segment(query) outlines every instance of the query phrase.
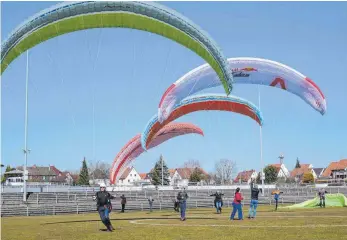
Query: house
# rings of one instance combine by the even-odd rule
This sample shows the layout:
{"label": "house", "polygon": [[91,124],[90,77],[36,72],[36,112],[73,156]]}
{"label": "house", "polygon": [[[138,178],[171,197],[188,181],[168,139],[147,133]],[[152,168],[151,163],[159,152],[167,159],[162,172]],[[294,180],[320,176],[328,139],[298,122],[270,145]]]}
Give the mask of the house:
{"label": "house", "polygon": [[324,171],[321,177],[334,179],[336,180],[341,179],[346,179],[347,177],[347,159],[343,159],[337,162],[331,162],[327,168]]}
{"label": "house", "polygon": [[[51,166],[45,167],[33,165],[32,167],[28,166],[27,169],[27,181],[30,182],[52,183],[57,184],[66,184],[71,185],[75,182],[74,180],[74,176],[68,172],[67,171],[63,172],[58,169],[54,166]],[[18,177],[22,178],[22,183],[23,181],[23,166],[21,166],[16,169]]]}
{"label": "house", "polygon": [[284,164],[285,163],[282,163],[278,164],[271,164],[268,166],[272,166],[276,168],[277,173],[277,177],[279,178],[283,178],[288,179],[286,178],[290,177],[290,173],[289,171]]}
{"label": "house", "polygon": [[315,171],[313,169],[313,165],[311,164],[300,164],[300,168],[295,168],[291,171],[290,176],[296,180],[297,181],[301,181],[304,174],[309,173],[310,173],[314,176],[313,177],[315,181],[317,179],[317,175]]}
{"label": "house", "polygon": [[117,185],[123,186],[127,186],[134,185],[140,181],[141,181],[141,177],[139,173],[138,173],[134,167],[128,167],[123,173],[119,180],[118,181]]}
{"label": "house", "polygon": [[312,168],[315,173],[315,174],[317,178],[317,179],[321,178],[323,173],[325,169],[326,168]]}
{"label": "house", "polygon": [[[46,167],[43,167],[34,165],[31,167],[27,167],[27,171],[28,181],[31,182],[50,182],[55,178],[58,176],[53,170],[50,166]],[[19,166],[21,167],[17,167],[17,169],[23,171],[23,166]]]}
{"label": "house", "polygon": [[[188,185],[190,181],[190,177],[192,173],[193,173],[196,168],[178,168],[174,169],[176,170],[175,174],[173,178],[177,183],[177,185],[185,186],[189,186]],[[202,168],[198,168],[202,174],[203,175],[207,178],[208,177],[208,173],[203,169]],[[204,180],[203,179],[200,183],[202,184],[206,181]]]}
{"label": "house", "polygon": [[140,183],[143,185],[146,185],[151,184],[151,179],[149,174],[147,173],[140,173],[139,175],[141,179],[139,182]]}
{"label": "house", "polygon": [[169,175],[170,173],[169,178],[171,187],[172,186],[176,186],[181,184],[178,184],[182,181],[182,177],[181,176],[177,170],[178,169],[169,169]]}
{"label": "house", "polygon": [[23,171],[16,169],[4,173],[4,176],[6,176],[6,180],[4,184],[6,185],[13,186],[18,186],[23,185]]}
{"label": "house", "polygon": [[252,170],[243,171],[238,173],[237,177],[234,179],[234,183],[245,183],[250,184],[252,180],[257,178],[258,174],[255,170],[252,169]]}

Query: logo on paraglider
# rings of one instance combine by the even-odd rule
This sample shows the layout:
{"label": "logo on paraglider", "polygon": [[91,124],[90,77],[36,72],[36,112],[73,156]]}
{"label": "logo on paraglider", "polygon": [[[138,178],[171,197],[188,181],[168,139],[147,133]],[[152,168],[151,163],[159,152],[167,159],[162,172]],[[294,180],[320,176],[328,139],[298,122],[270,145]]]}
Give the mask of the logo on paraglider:
{"label": "logo on paraglider", "polygon": [[240,69],[240,70],[248,72],[259,71],[255,68],[251,67],[248,67],[244,68]]}
{"label": "logo on paraglider", "polygon": [[249,77],[250,75],[251,74],[245,72],[253,72],[258,70],[252,67],[247,67],[245,68],[236,68],[232,69],[233,78],[234,77]]}

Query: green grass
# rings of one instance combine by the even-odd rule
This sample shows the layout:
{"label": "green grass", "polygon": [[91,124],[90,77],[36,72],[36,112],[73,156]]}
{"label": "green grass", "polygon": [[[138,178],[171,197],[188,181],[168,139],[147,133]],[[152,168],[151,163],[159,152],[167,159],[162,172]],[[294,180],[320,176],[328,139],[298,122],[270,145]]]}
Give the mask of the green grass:
{"label": "green grass", "polygon": [[[324,240],[347,239],[347,208],[337,208],[292,210],[282,209],[275,213],[269,206],[259,206],[256,220],[228,221],[231,208],[224,208],[223,214],[219,215],[215,214],[214,209],[188,209],[187,214],[187,221],[181,222],[177,213],[170,211],[156,211],[152,213],[144,212],[129,212],[123,213],[111,212],[112,225],[117,229],[112,233],[100,230],[105,228],[100,221],[97,213],[81,215],[69,215],[26,217],[16,217],[2,218],[2,240],[24,239],[29,240],[72,240],[141,239],[161,240],[166,239],[248,239],[260,240],[264,239],[289,240],[306,240],[320,239]],[[244,213],[249,209],[245,208]]]}

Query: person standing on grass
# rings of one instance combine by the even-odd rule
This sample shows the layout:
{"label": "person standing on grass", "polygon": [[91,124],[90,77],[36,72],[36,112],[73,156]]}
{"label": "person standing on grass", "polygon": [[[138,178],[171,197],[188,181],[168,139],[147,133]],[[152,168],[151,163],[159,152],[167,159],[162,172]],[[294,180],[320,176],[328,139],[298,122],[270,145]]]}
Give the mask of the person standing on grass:
{"label": "person standing on grass", "polygon": [[233,208],[233,210],[230,217],[230,220],[234,220],[234,218],[237,211],[238,213],[238,220],[243,220],[242,207],[241,200],[242,202],[243,198],[240,192],[240,188],[237,188],[235,192],[234,200],[232,204]]}
{"label": "person standing on grass", "polygon": [[259,192],[262,190],[259,190],[257,185],[253,184],[255,183],[253,181],[251,184],[251,199],[249,211],[248,218],[250,219],[254,219],[256,215],[256,211],[258,204],[258,198]]}
{"label": "person standing on grass", "polygon": [[325,189],[320,189],[318,193],[320,200],[320,205],[321,209],[323,206],[325,209],[325,194],[328,193]]}
{"label": "person standing on grass", "polygon": [[101,220],[106,227],[108,232],[109,230],[111,233],[114,229],[110,221],[109,216],[110,211],[111,213],[112,208],[111,199],[114,199],[114,195],[113,197],[109,192],[106,191],[106,185],[103,183],[101,183],[100,186],[100,191],[97,192],[93,198],[93,200],[97,202],[97,210],[100,216]]}
{"label": "person standing on grass", "polygon": [[150,210],[151,213],[152,211],[152,209],[154,200],[151,195],[148,199]]}
{"label": "person standing on grass", "polygon": [[126,202],[126,198],[123,193],[120,198],[121,198],[121,211],[123,214],[125,210],[125,206],[127,201]]}
{"label": "person standing on grass", "polygon": [[281,192],[278,190],[275,191],[273,191],[272,194],[274,195],[275,205],[275,211],[277,211],[278,207],[278,203],[280,195],[281,194],[284,192]]}
{"label": "person standing on grass", "polygon": [[184,191],[180,191],[177,196],[177,200],[178,200],[181,213],[181,221],[185,221],[186,219],[185,215],[186,209],[186,202],[188,198],[188,194],[186,192],[184,187],[183,190]]}
{"label": "person standing on grass", "polygon": [[223,203],[222,196],[225,194],[223,194],[219,191],[217,191],[217,192],[209,196],[215,196],[214,205],[216,209],[217,213],[218,214],[222,212],[222,207]]}

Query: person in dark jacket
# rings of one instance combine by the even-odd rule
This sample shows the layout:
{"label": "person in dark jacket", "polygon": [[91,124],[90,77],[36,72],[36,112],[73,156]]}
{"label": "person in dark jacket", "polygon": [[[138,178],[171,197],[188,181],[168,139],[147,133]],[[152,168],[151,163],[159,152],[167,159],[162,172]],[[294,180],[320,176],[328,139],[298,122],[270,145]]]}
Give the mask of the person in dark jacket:
{"label": "person in dark jacket", "polygon": [[181,221],[185,221],[186,219],[185,215],[186,209],[186,202],[188,198],[188,194],[186,192],[184,187],[183,190],[184,191],[180,191],[177,196],[177,200],[178,200],[181,213]]}
{"label": "person in dark jacket", "polygon": [[243,198],[240,192],[240,188],[237,188],[235,192],[235,195],[234,200],[232,204],[233,208],[233,210],[230,217],[230,220],[234,220],[234,218],[237,211],[238,213],[238,220],[243,220],[242,207],[241,200],[242,202]]}
{"label": "person in dark jacket", "polygon": [[123,214],[125,210],[125,206],[127,201],[126,202],[126,198],[123,193],[120,198],[121,198],[121,211]]}
{"label": "person in dark jacket", "polygon": [[148,199],[150,210],[151,213],[152,211],[152,209],[154,200],[151,195]]}
{"label": "person in dark jacket", "polygon": [[97,203],[97,210],[100,216],[101,220],[106,227],[107,229],[107,231],[113,231],[114,229],[110,221],[109,216],[110,211],[111,213],[112,208],[111,199],[114,199],[114,195],[113,197],[109,192],[106,191],[106,185],[102,183],[100,185],[100,191],[97,192],[93,198]]}
{"label": "person in dark jacket", "polygon": [[258,196],[260,191],[257,185],[255,185],[252,181],[251,186],[251,199],[249,211],[248,218],[251,219],[255,218],[256,214],[256,210],[258,205]]}
{"label": "person in dark jacket", "polygon": [[224,194],[219,191],[217,191],[217,192],[209,196],[215,196],[214,203],[215,209],[216,207],[217,214],[221,213],[222,212],[222,208],[223,202],[222,197]]}
{"label": "person in dark jacket", "polygon": [[325,209],[325,194],[328,193],[325,189],[320,189],[318,193],[320,200],[320,205],[318,205],[322,208],[323,206]]}

